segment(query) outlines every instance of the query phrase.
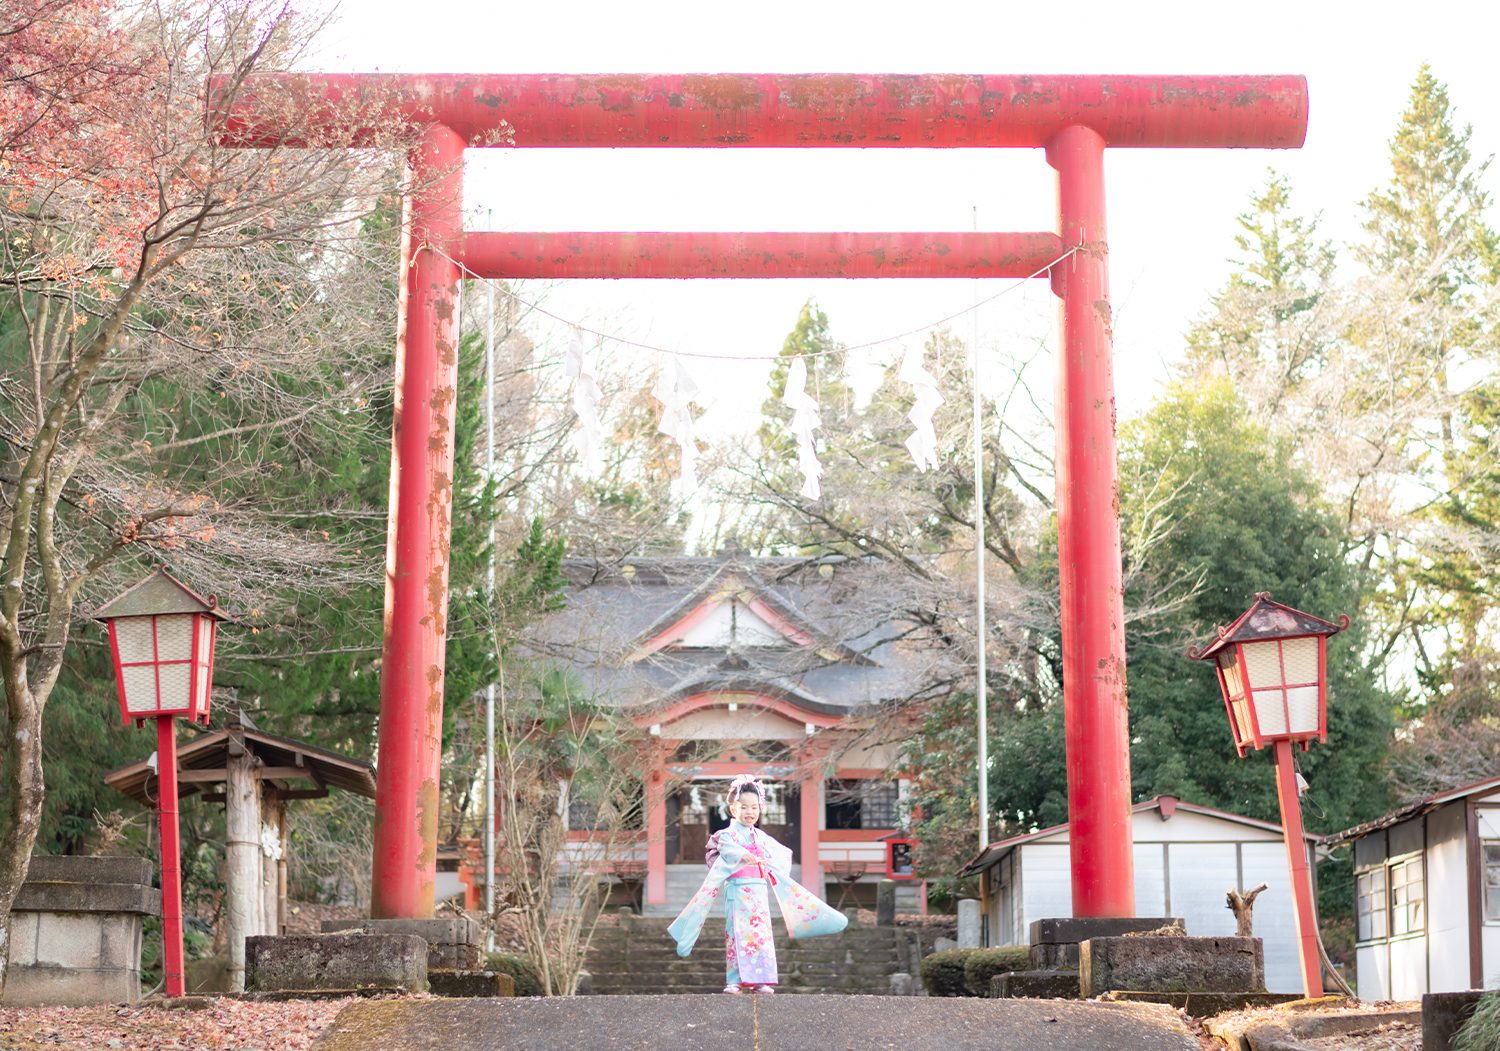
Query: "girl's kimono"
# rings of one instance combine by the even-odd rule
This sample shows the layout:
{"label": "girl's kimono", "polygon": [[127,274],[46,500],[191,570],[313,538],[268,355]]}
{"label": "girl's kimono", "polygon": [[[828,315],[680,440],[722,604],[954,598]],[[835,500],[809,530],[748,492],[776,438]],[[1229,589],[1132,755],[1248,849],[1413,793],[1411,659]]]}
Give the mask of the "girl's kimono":
{"label": "girl's kimono", "polygon": [[775,985],[778,977],[767,890],[774,890],[788,932],[793,938],[839,932],[847,925],[847,918],[790,879],[791,851],[760,830],[735,821],[713,838],[717,841],[717,858],[711,844],[709,852],[710,870],[702,886],[667,931],[677,943],[678,956],[688,956],[716,899],[724,898],[726,946],[726,984]]}

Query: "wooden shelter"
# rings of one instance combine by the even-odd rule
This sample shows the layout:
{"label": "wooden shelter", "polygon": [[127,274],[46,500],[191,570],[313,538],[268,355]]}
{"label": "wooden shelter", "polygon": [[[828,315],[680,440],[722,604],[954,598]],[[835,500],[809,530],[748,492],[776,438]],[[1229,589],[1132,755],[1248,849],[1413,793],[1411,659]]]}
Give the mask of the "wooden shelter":
{"label": "wooden shelter", "polygon": [[[232,992],[243,988],[245,937],[283,933],[286,920],[286,806],[289,801],[327,797],[331,787],[375,798],[375,769],[371,764],[303,742],[261,731],[242,712],[230,717],[227,727],[178,744],[178,777],[180,797],[202,792],[206,801],[226,804],[226,912],[229,930],[229,978]],[[148,808],[156,806],[157,754],[111,771],[103,777],[107,784]]]}

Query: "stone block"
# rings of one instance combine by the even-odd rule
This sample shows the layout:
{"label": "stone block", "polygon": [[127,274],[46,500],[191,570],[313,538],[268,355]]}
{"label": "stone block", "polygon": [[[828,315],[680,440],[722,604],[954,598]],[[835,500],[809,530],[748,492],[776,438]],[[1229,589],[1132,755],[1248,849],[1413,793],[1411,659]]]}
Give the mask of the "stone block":
{"label": "stone block", "polygon": [[142,916],[160,914],[160,892],[149,886],[153,870],[148,858],[39,856],[29,859],[28,878],[19,890],[12,908],[12,951],[4,998],[5,1004],[50,1004],[75,1006],[107,1002],[124,1002],[138,997]]}
{"label": "stone block", "polygon": [[141,991],[138,970],[86,968],[30,967],[13,966],[8,970],[3,1000],[6,1007],[51,1006],[87,1006],[105,1003],[129,1003],[140,998]]}
{"label": "stone block", "polygon": [[1045,918],[1031,922],[1029,929],[1029,945],[1077,943],[1093,938],[1122,936],[1128,933],[1142,933],[1170,925],[1186,928],[1182,918],[1162,917],[1128,918],[1086,918]]}
{"label": "stone block", "polygon": [[1029,950],[1029,967],[1033,970],[1046,970],[1067,969],[1076,971],[1078,967],[1078,943],[1044,943],[1030,945]]}
{"label": "stone block", "polygon": [[361,930],[372,933],[414,935],[422,938],[428,945],[428,968],[433,969],[462,970],[479,970],[482,965],[479,923],[466,917],[424,919],[376,919],[324,921],[321,928],[325,934]]}
{"label": "stone block", "polygon": [[125,914],[102,914],[97,917],[100,933],[98,966],[108,968],[138,968],[142,947],[142,924],[136,916]]}
{"label": "stone block", "polygon": [[1080,987],[1079,976],[1076,971],[1038,970],[1023,972],[1007,972],[991,976],[990,997],[998,999],[1031,998],[1055,998],[1080,999]]}
{"label": "stone block", "polygon": [[419,935],[388,933],[340,933],[302,936],[254,936],[246,939],[246,987],[258,991],[305,989],[354,989],[362,987],[397,988],[420,992],[427,984],[427,944]]}
{"label": "stone block", "polygon": [[450,997],[505,997],[514,996],[514,980],[511,975],[493,971],[429,970],[428,975],[428,990],[433,996]]}
{"label": "stone block", "polygon": [[1147,937],[1094,937],[1080,943],[1079,989],[1086,999],[1114,990],[1136,990],[1158,992],[1265,992],[1262,944],[1258,938],[1218,937]]}
{"label": "stone block", "polygon": [[69,913],[39,912],[35,947],[35,962],[37,966],[82,969],[92,969],[100,966],[100,918],[86,913]]}
{"label": "stone block", "polygon": [[117,857],[51,856],[40,855],[30,858],[26,881],[31,882],[77,882],[97,884],[130,884],[150,886],[153,878],[153,867],[151,859],[136,857]]}
{"label": "stone block", "polygon": [[22,912],[13,912],[11,917],[12,929],[9,963],[14,967],[30,966],[36,964],[36,937],[40,917],[38,913]]}
{"label": "stone block", "polygon": [[981,943],[981,904],[978,900],[965,898],[957,903],[957,942],[960,949],[978,949]]}
{"label": "stone block", "polygon": [[142,915],[161,915],[160,890],[144,885],[105,883],[28,881],[22,885],[15,899],[13,910],[41,912],[109,912]]}
{"label": "stone block", "polygon": [[1175,993],[1116,990],[1102,998],[1116,1002],[1155,1003],[1164,1004],[1182,1010],[1195,1017],[1205,1018],[1255,1007],[1271,1007],[1301,999],[1302,993],[1240,992],[1207,992]]}
{"label": "stone block", "polygon": [[480,929],[477,921],[467,917],[448,917],[424,919],[375,919],[323,921],[322,930],[325,934],[364,928],[373,933],[415,935],[422,938],[429,944],[480,944]]}
{"label": "stone block", "polygon": [[896,881],[888,879],[882,879],[877,886],[877,927],[891,927],[895,926],[897,888]]}
{"label": "stone block", "polygon": [[1454,1038],[1459,1028],[1473,1013],[1483,995],[1480,989],[1467,991],[1424,994],[1422,998],[1422,1051],[1452,1051]]}
{"label": "stone block", "polygon": [[894,996],[910,996],[915,995],[914,981],[912,975],[908,973],[895,973],[890,976],[890,993]]}

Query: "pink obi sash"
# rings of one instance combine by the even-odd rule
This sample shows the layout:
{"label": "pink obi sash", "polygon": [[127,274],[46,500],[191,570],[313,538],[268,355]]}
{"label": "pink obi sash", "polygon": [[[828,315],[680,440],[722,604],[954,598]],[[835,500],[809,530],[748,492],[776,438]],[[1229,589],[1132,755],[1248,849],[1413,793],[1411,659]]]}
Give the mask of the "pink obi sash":
{"label": "pink obi sash", "polygon": [[764,862],[764,858],[757,845],[750,850],[752,861],[731,874],[729,878],[734,879],[747,879],[752,878],[769,879],[769,872]]}

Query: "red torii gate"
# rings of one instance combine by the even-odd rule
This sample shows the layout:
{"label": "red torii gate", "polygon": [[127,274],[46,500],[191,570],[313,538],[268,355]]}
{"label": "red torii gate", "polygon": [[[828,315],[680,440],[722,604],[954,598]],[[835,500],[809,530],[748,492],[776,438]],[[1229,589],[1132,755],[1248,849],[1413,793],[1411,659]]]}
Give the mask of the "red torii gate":
{"label": "red torii gate", "polygon": [[[487,278],[1029,277],[1046,270],[1060,303],[1061,342],[1056,394],[1057,494],[1073,907],[1075,916],[1131,916],[1134,912],[1129,759],[1103,155],[1105,148],[1299,148],[1306,137],[1308,94],[1303,76],[681,75],[355,75],[288,76],[284,81],[314,112],[381,93],[389,98],[381,117],[426,127],[408,160],[413,193],[406,203],[388,542],[372,915],[378,918],[429,917],[433,912],[457,356],[456,301],[463,274]],[[468,144],[523,148],[1042,148],[1059,181],[1056,233],[464,233],[461,218],[461,160]],[[225,143],[246,147],[317,145],[316,129],[294,143],[285,128],[254,124],[243,103],[225,125]]]}

